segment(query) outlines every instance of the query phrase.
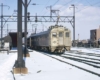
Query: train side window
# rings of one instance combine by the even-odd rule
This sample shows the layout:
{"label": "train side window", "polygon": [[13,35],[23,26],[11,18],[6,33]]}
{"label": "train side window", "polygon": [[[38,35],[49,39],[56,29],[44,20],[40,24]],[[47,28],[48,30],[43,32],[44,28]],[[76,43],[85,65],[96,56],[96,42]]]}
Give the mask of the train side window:
{"label": "train side window", "polygon": [[66,37],[69,37],[69,32],[66,32]]}
{"label": "train side window", "polygon": [[63,37],[63,32],[59,32],[59,37]]}
{"label": "train side window", "polygon": [[52,33],[52,37],[57,37],[57,33]]}

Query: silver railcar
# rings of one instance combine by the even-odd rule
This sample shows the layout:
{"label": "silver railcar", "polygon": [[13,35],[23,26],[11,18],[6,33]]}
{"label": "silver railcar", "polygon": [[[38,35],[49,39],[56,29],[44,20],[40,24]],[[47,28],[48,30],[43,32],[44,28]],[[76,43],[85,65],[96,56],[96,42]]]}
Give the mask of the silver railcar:
{"label": "silver railcar", "polygon": [[30,38],[32,40],[28,40],[31,41],[31,44],[30,44],[32,48],[41,50],[46,51],[58,53],[61,53],[65,51],[65,49],[68,50],[70,50],[71,46],[71,31],[69,29],[62,26],[54,25],[56,26],[50,26],[48,30],[46,31],[31,35]]}

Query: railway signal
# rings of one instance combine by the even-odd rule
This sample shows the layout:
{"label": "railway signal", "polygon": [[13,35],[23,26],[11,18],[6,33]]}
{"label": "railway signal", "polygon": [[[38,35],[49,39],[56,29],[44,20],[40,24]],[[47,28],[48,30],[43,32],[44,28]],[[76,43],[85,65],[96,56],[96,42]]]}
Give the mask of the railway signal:
{"label": "railway signal", "polygon": [[28,17],[28,21],[30,21],[30,12],[26,13],[28,14],[27,19]]}

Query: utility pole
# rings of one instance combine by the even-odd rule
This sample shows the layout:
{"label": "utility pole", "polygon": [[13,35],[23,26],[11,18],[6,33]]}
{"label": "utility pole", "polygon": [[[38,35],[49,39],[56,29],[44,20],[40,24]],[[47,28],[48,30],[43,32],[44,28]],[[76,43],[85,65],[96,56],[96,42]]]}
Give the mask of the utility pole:
{"label": "utility pole", "polygon": [[44,31],[44,24],[43,27],[42,31]]}
{"label": "utility pole", "polygon": [[8,23],[7,25],[7,36],[8,34]]}
{"label": "utility pole", "polygon": [[54,10],[53,11],[52,6],[48,6],[50,9],[50,22],[52,19],[52,13],[58,12],[58,16],[59,14],[59,10]]}
{"label": "utility pole", "polygon": [[59,10],[53,10],[50,12],[55,13],[57,12],[58,14],[55,15],[59,16]]}
{"label": "utility pole", "polygon": [[[59,19],[60,18],[59,15],[59,10],[51,10],[51,13],[55,13],[57,16],[57,20],[56,25],[58,25]],[[58,14],[56,14],[57,11]]]}
{"label": "utility pole", "polygon": [[[33,27],[35,27],[36,29],[37,25],[38,24],[32,24],[32,33],[33,31]],[[34,32],[35,32],[35,31],[34,30]]]}
{"label": "utility pole", "polygon": [[50,20],[51,22],[52,14],[52,6],[50,6],[50,18],[51,16]]}
{"label": "utility pole", "polygon": [[[27,0],[25,0],[24,7],[24,17],[25,15],[24,20],[25,20],[24,24],[25,28],[24,26],[25,32],[25,37],[24,41],[25,43],[25,54],[29,53],[27,51],[27,6],[28,8]],[[26,57],[26,56],[25,55],[25,57]]]}
{"label": "utility pole", "polygon": [[[24,4],[22,0],[22,2],[24,7],[24,24],[25,28],[24,26],[25,32],[25,40],[24,38],[25,44],[25,54],[28,54],[29,55],[27,51],[27,17],[28,19],[29,21],[30,19],[30,13],[27,13],[27,9],[29,4],[30,4],[31,0],[30,0],[28,4],[27,0],[24,0],[24,2]],[[27,16],[27,15],[28,15],[29,16]],[[25,56],[26,58],[26,55]]]}
{"label": "utility pole", "polygon": [[47,5],[47,9],[49,7],[50,9],[50,20],[51,22],[52,14],[52,6],[48,6]]}
{"label": "utility pole", "polygon": [[3,2],[1,5],[1,48],[2,46],[2,40],[3,28]]}
{"label": "utility pole", "polygon": [[73,9],[73,46],[75,46],[75,5],[74,4],[70,5],[74,7],[72,7]]}
{"label": "utility pole", "polygon": [[32,26],[32,34],[33,32],[33,24]]}
{"label": "utility pole", "polygon": [[7,6],[9,10],[10,7],[6,5],[3,5],[3,2],[0,6],[1,6],[1,46],[0,47],[2,47],[2,43],[3,31],[3,7],[6,6]]}
{"label": "utility pole", "polygon": [[18,57],[14,65],[14,67],[15,67],[13,71],[14,71],[15,74],[21,73],[26,74],[28,73],[28,70],[25,66],[25,61],[23,59],[22,44],[22,0],[18,0],[18,6],[17,4],[18,8],[17,21],[18,21],[17,24],[17,42],[18,40],[17,45],[18,53]]}

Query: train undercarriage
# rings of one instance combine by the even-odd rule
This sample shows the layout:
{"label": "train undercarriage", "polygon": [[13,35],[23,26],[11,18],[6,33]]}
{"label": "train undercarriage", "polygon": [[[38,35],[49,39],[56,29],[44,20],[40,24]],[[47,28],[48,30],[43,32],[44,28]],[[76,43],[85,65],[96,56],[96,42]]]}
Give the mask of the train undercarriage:
{"label": "train undercarriage", "polygon": [[35,46],[31,48],[33,49],[43,51],[52,53],[61,54],[62,53],[63,54],[66,50],[69,51],[70,50],[70,46],[58,46],[60,47],[53,46],[47,47],[49,46]]}

